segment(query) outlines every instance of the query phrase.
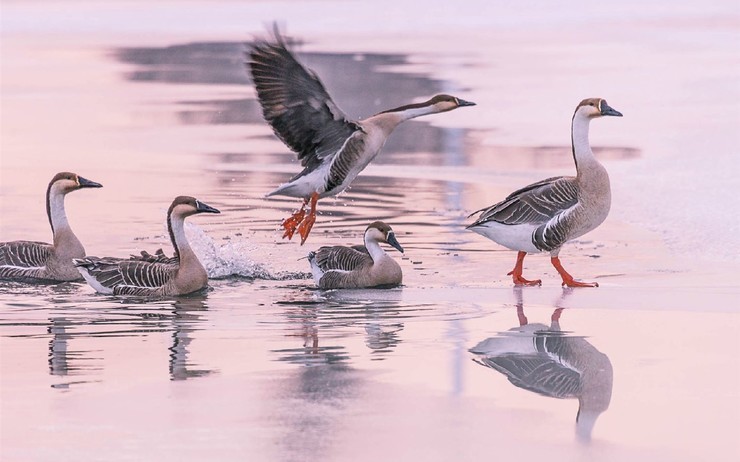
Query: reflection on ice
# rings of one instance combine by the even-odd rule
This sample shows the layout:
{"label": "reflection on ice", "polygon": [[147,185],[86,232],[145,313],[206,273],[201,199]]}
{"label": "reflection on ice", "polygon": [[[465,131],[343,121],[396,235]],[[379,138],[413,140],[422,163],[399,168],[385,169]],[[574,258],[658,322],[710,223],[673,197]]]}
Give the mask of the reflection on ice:
{"label": "reflection on ice", "polygon": [[565,289],[551,317],[551,326],[538,323],[530,324],[524,313],[522,288],[515,288],[519,325],[494,337],[485,339],[469,350],[477,356],[476,362],[504,374],[513,385],[548,397],[578,399],[579,407],[576,417],[576,433],[580,440],[590,440],[593,428],[598,416],[609,408],[613,384],[613,371],[609,357],[595,349],[586,339],[561,331],[560,320],[563,309],[559,305],[574,289]]}

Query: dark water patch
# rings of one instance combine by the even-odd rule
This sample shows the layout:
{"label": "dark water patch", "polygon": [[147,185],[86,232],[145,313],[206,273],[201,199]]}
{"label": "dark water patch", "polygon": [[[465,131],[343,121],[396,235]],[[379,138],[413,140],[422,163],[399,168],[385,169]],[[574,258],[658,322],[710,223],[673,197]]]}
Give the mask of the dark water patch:
{"label": "dark water patch", "polygon": [[[177,103],[183,108],[175,112],[180,124],[264,124],[261,107],[253,95],[254,91],[245,87],[251,85],[244,61],[248,44],[233,42],[199,42],[160,47],[119,48],[112,51],[112,56],[119,61],[135,65],[136,69],[123,75],[127,80],[138,82],[158,82],[172,84],[231,85],[245,86],[244,97],[203,100],[182,100]],[[303,52],[295,50],[298,59],[318,75],[334,100],[351,119],[361,119],[382,111],[407,104],[413,101],[447,91],[453,84],[421,73],[405,73],[387,70],[411,64],[408,55],[383,53],[345,53]],[[466,129],[446,129],[435,127],[424,121],[411,121],[398,128],[384,148],[385,153],[445,153],[445,156],[432,156],[424,159],[386,156],[384,163],[448,165],[465,164],[465,159],[459,157],[467,134]],[[235,157],[228,155],[223,160],[227,163]]]}

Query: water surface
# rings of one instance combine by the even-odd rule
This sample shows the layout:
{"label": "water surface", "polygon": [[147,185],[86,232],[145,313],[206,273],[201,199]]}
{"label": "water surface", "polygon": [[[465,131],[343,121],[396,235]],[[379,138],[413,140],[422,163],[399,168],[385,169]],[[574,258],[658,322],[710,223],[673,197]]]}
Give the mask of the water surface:
{"label": "water surface", "polygon": [[[49,240],[42,192],[54,172],[67,169],[104,184],[104,189],[74,193],[66,201],[71,223],[90,254],[123,256],[141,250],[170,249],[163,217],[173,197],[188,193],[222,210],[222,215],[192,217],[186,230],[213,279],[206,292],[176,299],[138,300],[97,295],[84,284],[32,285],[0,282],[0,448],[2,460],[466,460],[485,457],[549,458],[553,460],[735,460],[740,453],[736,436],[740,423],[737,286],[737,204],[720,200],[736,183],[738,135],[731,122],[738,114],[737,69],[725,65],[737,52],[737,10],[721,1],[700,11],[686,3],[665,8],[583,6],[580,18],[491,2],[412,22],[372,20],[355,27],[343,3],[187,2],[188,8],[125,1],[109,7],[70,2],[66,16],[33,21],[44,2],[10,2],[3,12],[1,240]],[[476,101],[478,106],[409,122],[394,132],[384,151],[345,194],[319,202],[320,217],[306,245],[281,240],[277,225],[299,204],[295,199],[262,197],[299,170],[293,156],[265,125],[243,66],[245,44],[273,18],[287,18],[289,31],[306,42],[295,47],[348,115],[360,117],[443,92]],[[563,290],[546,256],[529,256],[526,275],[544,279],[542,288],[513,289],[507,276],[516,256],[464,228],[470,212],[500,200],[513,189],[544,177],[573,173],[567,126],[575,103],[590,96],[603,96],[626,117],[593,122],[591,140],[613,179],[614,207],[603,227],[565,247],[560,257],[576,277],[600,282],[598,290]],[[404,286],[390,290],[319,291],[313,288],[304,255],[322,244],[358,244],[366,224],[379,218],[392,224],[406,253],[392,251],[404,270]],[[493,348],[524,336],[527,348],[550,339],[570,350],[565,362],[592,355],[588,367],[612,371],[612,380],[584,381],[577,392],[561,399],[505,372]],[[576,424],[580,397],[600,397],[601,406],[591,432]],[[715,154],[714,162],[697,162],[699,146]],[[343,27],[324,27],[328,17],[346,20]],[[444,2],[430,2],[430,14],[444,9]],[[532,364],[536,351],[518,351]],[[456,33],[440,34],[440,23]]]}

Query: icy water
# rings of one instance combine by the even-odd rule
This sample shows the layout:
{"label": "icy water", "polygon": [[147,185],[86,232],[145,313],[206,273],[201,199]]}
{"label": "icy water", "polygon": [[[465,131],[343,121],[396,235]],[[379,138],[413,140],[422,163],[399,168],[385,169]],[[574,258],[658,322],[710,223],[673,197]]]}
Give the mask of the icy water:
{"label": "icy water", "polygon": [[[519,460],[736,460],[740,455],[739,262],[740,205],[727,192],[737,190],[740,109],[737,6],[731,2],[623,4],[611,10],[578,1],[580,15],[569,15],[554,6],[474,2],[451,13],[446,2],[424,2],[425,17],[385,0],[367,7],[341,2],[159,2],[73,3],[3,2],[0,240],[50,240],[42,194],[55,172],[70,169],[105,186],[67,196],[69,221],[91,255],[124,256],[143,249],[171,252],[164,223],[166,209],[174,196],[188,193],[222,210],[222,215],[189,218],[187,233],[213,279],[206,293],[166,300],[136,300],[97,295],[84,284],[34,285],[0,282],[0,457],[3,461],[92,460],[462,460],[515,457]],[[346,194],[319,202],[320,216],[306,245],[281,240],[278,225],[298,204],[295,199],[262,197],[299,170],[293,156],[265,125],[243,66],[246,43],[275,18],[284,21],[290,34],[306,42],[295,48],[347,114],[357,118],[443,92],[478,102],[477,106],[412,121],[396,130],[383,152]],[[562,249],[563,263],[576,277],[600,282],[599,289],[563,290],[546,256],[528,256],[525,275],[543,278],[543,287],[514,289],[507,276],[516,255],[464,229],[468,214],[535,180],[573,172],[568,131],[572,110],[582,97],[602,96],[626,117],[593,122],[590,134],[594,150],[610,172],[614,194],[612,214],[601,228]],[[305,253],[324,244],[359,244],[366,224],[380,218],[393,226],[406,254],[389,249],[404,269],[404,286],[389,290],[320,291],[313,288]],[[547,344],[561,352],[561,361],[585,370],[577,388],[536,386],[537,371],[557,365],[538,363],[535,347]]]}

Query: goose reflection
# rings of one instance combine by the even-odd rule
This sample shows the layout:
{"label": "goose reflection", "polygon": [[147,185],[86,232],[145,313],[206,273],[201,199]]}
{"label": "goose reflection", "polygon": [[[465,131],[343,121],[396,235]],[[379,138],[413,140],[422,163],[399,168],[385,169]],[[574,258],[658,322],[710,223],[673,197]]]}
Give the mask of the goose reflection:
{"label": "goose reflection", "polygon": [[172,343],[169,349],[169,372],[171,381],[182,380],[209,375],[215,370],[195,368],[189,358],[191,341],[193,341],[192,334],[200,328],[196,327],[202,323],[203,318],[202,313],[207,310],[206,294],[198,294],[189,296],[179,297],[173,303],[173,322]]}
{"label": "goose reflection", "polygon": [[573,289],[564,289],[551,318],[551,324],[529,323],[524,311],[521,288],[515,288],[519,325],[494,337],[483,340],[469,351],[477,355],[476,362],[504,374],[514,386],[546,396],[563,399],[578,399],[579,407],[576,417],[576,436],[583,441],[589,441],[597,418],[610,406],[613,382],[613,370],[609,358],[594,347],[584,338],[571,335],[561,330],[560,319],[563,309],[560,305]]}

